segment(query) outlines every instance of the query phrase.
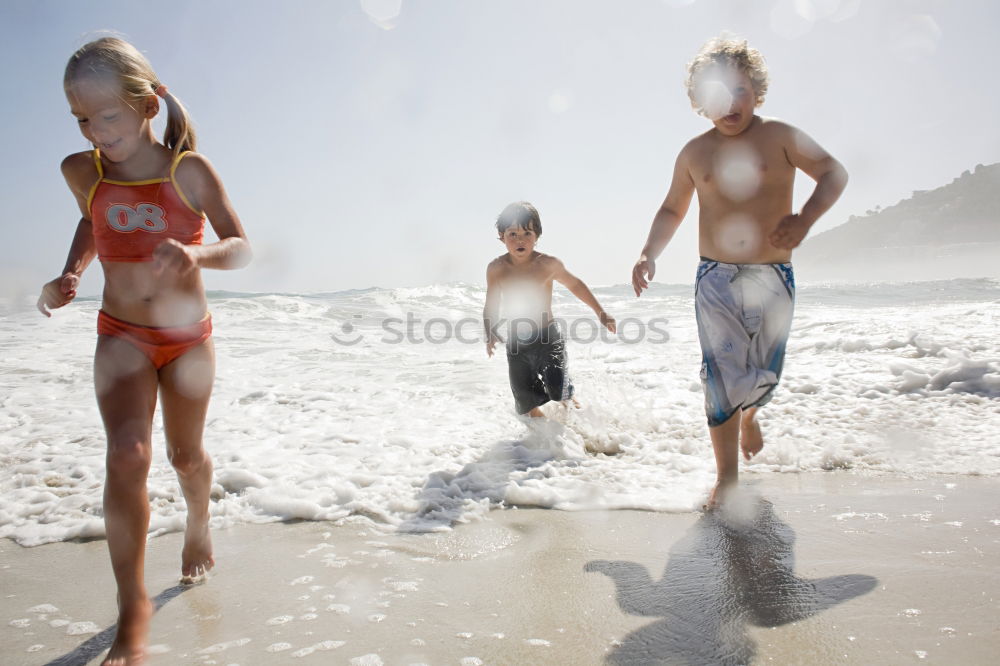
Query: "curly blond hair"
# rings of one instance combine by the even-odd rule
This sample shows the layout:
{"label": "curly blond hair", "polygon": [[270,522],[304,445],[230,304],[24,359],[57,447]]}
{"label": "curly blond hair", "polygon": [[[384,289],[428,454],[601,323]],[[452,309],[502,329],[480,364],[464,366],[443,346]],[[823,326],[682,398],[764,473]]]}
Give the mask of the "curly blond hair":
{"label": "curly blond hair", "polygon": [[725,35],[721,35],[706,42],[692,61],[688,63],[685,84],[692,106],[700,115],[706,115],[696,99],[695,89],[702,74],[709,70],[721,67],[732,68],[747,74],[755,91],[755,106],[761,106],[768,89],[769,79],[767,66],[764,58],[759,51],[749,46],[747,40]]}

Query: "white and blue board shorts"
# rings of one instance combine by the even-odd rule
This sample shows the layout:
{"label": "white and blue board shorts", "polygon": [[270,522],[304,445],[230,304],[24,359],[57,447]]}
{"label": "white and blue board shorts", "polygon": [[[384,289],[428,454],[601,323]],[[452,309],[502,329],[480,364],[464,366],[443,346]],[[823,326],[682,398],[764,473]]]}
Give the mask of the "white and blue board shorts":
{"label": "white and blue board shorts", "polygon": [[701,372],[708,426],[713,427],[723,424],[738,410],[764,405],[769,401],[780,379],[794,306],[795,284],[791,263],[759,264],[730,264],[703,258],[698,267],[695,290],[695,304],[699,338],[703,355]]}

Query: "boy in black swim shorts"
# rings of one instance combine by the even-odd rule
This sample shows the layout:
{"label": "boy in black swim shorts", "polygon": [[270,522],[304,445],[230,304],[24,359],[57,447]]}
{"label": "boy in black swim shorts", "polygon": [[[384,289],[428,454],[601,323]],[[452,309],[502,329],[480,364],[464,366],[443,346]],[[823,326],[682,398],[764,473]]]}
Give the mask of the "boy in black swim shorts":
{"label": "boy in black swim shorts", "polygon": [[606,313],[585,283],[568,271],[558,258],[538,252],[534,249],[542,230],[538,212],[529,202],[516,202],[506,207],[496,221],[500,241],[506,246],[507,252],[493,260],[487,267],[487,290],[484,317],[487,355],[492,357],[496,344],[503,341],[498,332],[501,299],[509,322],[506,344],[510,382],[518,414],[534,417],[544,416],[539,407],[552,400],[563,401],[573,398],[573,388],[567,371],[565,343],[551,312],[552,285],[554,280],[566,286],[570,292],[591,308],[605,327],[612,333],[616,332],[615,319]]}

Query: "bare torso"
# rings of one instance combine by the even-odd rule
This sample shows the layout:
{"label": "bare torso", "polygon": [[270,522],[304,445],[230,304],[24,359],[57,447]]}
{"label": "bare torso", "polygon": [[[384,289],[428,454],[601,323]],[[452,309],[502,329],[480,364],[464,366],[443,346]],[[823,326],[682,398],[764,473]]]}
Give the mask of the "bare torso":
{"label": "bare torso", "polygon": [[199,268],[182,275],[166,271],[157,274],[154,262],[117,262],[103,261],[102,266],[105,279],[102,309],[113,317],[137,324],[148,326],[182,326],[200,321],[207,313],[207,302]]}
{"label": "bare torso", "polygon": [[712,130],[694,139],[685,149],[687,167],[698,195],[699,209],[699,251],[702,256],[728,263],[774,263],[791,261],[791,250],[774,247],[767,239],[783,218],[791,213],[795,168],[789,160],[785,146],[791,135],[788,125],[756,117],[748,129],[736,136],[728,137]]}
{"label": "bare torso", "polygon": [[551,302],[555,265],[554,258],[539,252],[533,252],[528,261],[514,262],[508,253],[497,257],[490,265],[494,270],[500,290],[504,315],[508,320],[527,319],[539,323],[552,321]]}

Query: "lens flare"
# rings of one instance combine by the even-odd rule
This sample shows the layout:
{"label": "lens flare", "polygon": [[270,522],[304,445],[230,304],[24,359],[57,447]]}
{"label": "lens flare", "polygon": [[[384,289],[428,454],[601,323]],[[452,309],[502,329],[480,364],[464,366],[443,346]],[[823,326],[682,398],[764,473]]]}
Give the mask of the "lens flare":
{"label": "lens flare", "polygon": [[813,160],[821,160],[826,154],[819,145],[807,135],[800,131],[796,131],[794,135],[794,140],[797,151],[804,156]]}
{"label": "lens flare", "polygon": [[719,151],[714,164],[714,174],[721,192],[730,199],[737,202],[744,201],[752,197],[757,193],[762,179],[759,166],[760,160],[758,154],[748,143],[738,142],[730,145],[726,145]]}
{"label": "lens flare", "polygon": [[778,0],[773,7],[770,14],[770,27],[776,34],[787,39],[795,39],[809,32],[813,25],[816,13],[811,3],[806,0]]}
{"label": "lens flare", "polygon": [[733,98],[728,86],[716,76],[707,75],[696,84],[695,91],[695,103],[710,120],[718,120],[728,114],[733,102]]}
{"label": "lens flare", "polygon": [[360,4],[361,8],[372,22],[376,25],[385,30],[391,30],[396,26],[401,12],[402,0],[360,0]]}
{"label": "lens flare", "polygon": [[214,373],[211,362],[188,359],[180,359],[181,363],[177,369],[175,383],[177,391],[186,397],[192,399],[203,398],[211,393]]}
{"label": "lens flare", "polygon": [[751,216],[737,213],[726,217],[719,225],[714,234],[715,245],[731,259],[738,262],[751,259],[757,251],[761,244],[760,230],[759,226]]}
{"label": "lens flare", "polygon": [[891,49],[896,56],[907,62],[916,62],[933,55],[936,51],[942,35],[942,31],[936,21],[929,15],[911,15],[903,20],[897,27],[891,37]]}
{"label": "lens flare", "polygon": [[122,379],[140,372],[145,367],[146,362],[139,352],[126,341],[118,339],[112,339],[109,344],[121,350],[122,354],[109,350],[99,356],[99,361],[94,366],[94,373],[95,391],[100,396],[104,395],[115,388],[116,384]]}
{"label": "lens flare", "polygon": [[573,102],[572,95],[569,91],[563,90],[555,90],[550,94],[548,101],[548,108],[552,114],[557,115],[564,113],[570,109]]}

